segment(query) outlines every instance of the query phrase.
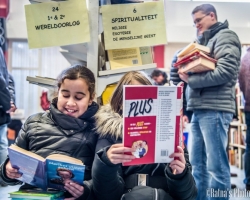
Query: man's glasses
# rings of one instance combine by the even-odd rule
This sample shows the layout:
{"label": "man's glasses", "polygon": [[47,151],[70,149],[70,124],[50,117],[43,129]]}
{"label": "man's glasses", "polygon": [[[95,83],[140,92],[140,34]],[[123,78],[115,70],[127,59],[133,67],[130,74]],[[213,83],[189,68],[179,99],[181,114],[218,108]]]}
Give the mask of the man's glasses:
{"label": "man's glasses", "polygon": [[200,18],[198,18],[194,21],[194,25],[192,26],[194,26],[198,23],[200,23],[203,19],[204,18],[209,15],[211,14],[209,13]]}

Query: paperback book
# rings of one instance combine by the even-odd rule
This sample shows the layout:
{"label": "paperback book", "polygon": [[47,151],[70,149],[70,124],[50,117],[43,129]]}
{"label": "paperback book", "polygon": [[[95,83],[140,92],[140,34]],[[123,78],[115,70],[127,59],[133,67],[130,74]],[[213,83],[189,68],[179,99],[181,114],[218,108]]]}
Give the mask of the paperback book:
{"label": "paperback book", "polygon": [[38,187],[44,189],[42,190],[47,190],[47,188],[54,188],[60,190],[65,190],[64,187],[65,183],[70,181],[75,182],[81,185],[83,184],[85,167],[81,160],[76,159],[65,155],[57,154],[53,154],[45,158],[42,157],[32,152],[23,149],[15,145],[11,145],[8,149],[10,162],[13,168],[17,169],[20,174],[22,175],[18,180]]}
{"label": "paperback book", "polygon": [[123,129],[123,142],[125,147],[131,147],[136,150],[132,154],[136,157],[130,162],[123,163],[123,165],[135,165],[153,163],[170,163],[173,159],[168,155],[178,151],[177,146],[182,145],[182,106],[183,82],[177,86],[148,86],[128,85],[124,86],[123,95],[123,120],[124,124]]}
{"label": "paperback book", "polygon": [[27,190],[22,190],[9,193],[10,197],[13,200],[61,200],[65,199],[63,198],[64,192],[60,191],[45,191],[37,189],[25,189]]}

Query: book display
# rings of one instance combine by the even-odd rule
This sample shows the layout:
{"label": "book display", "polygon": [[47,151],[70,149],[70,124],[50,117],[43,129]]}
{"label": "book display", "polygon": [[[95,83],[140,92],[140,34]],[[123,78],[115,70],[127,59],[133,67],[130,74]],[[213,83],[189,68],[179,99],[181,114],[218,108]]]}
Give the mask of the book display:
{"label": "book display", "polygon": [[244,165],[243,160],[244,162],[244,154],[246,146],[245,142],[246,136],[246,128],[244,110],[244,100],[243,93],[241,92],[238,84],[237,83],[235,88],[236,94],[236,108],[238,121],[232,121],[230,124],[228,135],[229,140],[229,144],[228,155],[230,164],[242,169]]}
{"label": "book display", "polygon": [[[96,87],[97,97],[100,97],[107,85],[117,82],[123,75],[125,73],[132,70],[137,71],[143,71],[150,74],[153,69],[156,68],[153,57],[153,46],[165,44],[167,43],[166,34],[166,29],[165,18],[163,2],[153,2],[133,1],[122,4],[108,4],[108,2],[104,2],[100,5],[98,0],[87,1],[87,0],[83,3],[88,3],[87,10],[88,10],[89,42],[83,43],[79,40],[79,43],[63,45],[62,43],[60,52],[71,64],[76,63],[81,63],[89,68],[94,74],[97,82]],[[48,3],[53,4],[56,9],[58,5],[59,11],[55,10],[55,12],[51,13],[52,10],[46,10],[54,18],[45,23],[57,23],[59,22],[64,23],[63,19],[55,20],[53,15],[64,11],[65,19],[71,19],[70,15],[63,7],[59,8],[60,1],[29,1],[37,6]],[[44,87],[51,87],[46,85],[48,84],[38,83],[37,77],[27,77],[27,80],[31,83]],[[127,10],[131,9],[122,20],[122,16],[125,14],[121,10]],[[60,31],[65,31],[67,28],[61,28]],[[34,81],[30,80],[33,78],[37,79]],[[48,26],[46,31],[54,31],[52,30],[47,30]],[[27,40],[30,40],[31,35]]]}

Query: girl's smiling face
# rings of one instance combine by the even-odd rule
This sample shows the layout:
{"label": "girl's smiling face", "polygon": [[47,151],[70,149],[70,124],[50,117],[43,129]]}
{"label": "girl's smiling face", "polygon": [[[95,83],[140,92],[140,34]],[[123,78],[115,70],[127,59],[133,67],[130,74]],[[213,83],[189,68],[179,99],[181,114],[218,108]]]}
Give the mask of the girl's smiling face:
{"label": "girl's smiling face", "polygon": [[58,99],[57,106],[58,110],[67,115],[77,118],[81,116],[87,110],[89,105],[91,105],[92,101],[92,99],[90,96],[89,88],[84,79],[80,78],[75,80],[65,79],[61,85],[58,92]]}

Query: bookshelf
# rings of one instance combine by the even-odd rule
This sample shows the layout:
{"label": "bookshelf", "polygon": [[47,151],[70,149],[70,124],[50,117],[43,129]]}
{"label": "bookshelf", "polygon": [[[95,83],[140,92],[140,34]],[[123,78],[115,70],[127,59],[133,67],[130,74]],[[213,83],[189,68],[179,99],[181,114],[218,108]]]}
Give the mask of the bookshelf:
{"label": "bookshelf", "polygon": [[[101,42],[102,40],[103,27],[102,20],[99,3],[99,0],[86,0],[89,14],[90,42],[81,44],[62,46],[60,50],[61,54],[68,60],[70,64],[74,64],[79,63],[85,65],[94,73],[96,80],[96,88],[97,98],[101,96],[107,85],[111,84],[120,80],[120,79],[126,72],[131,71],[139,71],[137,70],[143,71],[148,74],[156,67],[156,63],[152,63],[138,66],[128,66],[127,68],[115,69],[111,70],[106,68],[101,65],[107,60],[105,55],[106,55],[103,45]],[[53,0],[28,0],[32,3],[40,3],[52,1]],[[27,79],[30,83],[39,85],[40,86],[44,86],[43,84],[39,84],[34,81],[31,81]],[[106,0],[106,4],[110,4],[110,0]],[[30,76],[29,79],[33,79]],[[54,76],[50,78],[55,78]]]}
{"label": "bookshelf", "polygon": [[243,169],[244,161],[244,154],[246,146],[245,145],[246,132],[246,128],[244,110],[244,100],[242,92],[240,91],[239,84],[236,84],[235,90],[236,92],[236,102],[237,116],[238,120],[236,121],[232,121],[230,124],[228,134],[228,140],[229,144],[228,155],[230,164],[235,166],[241,169]]}

